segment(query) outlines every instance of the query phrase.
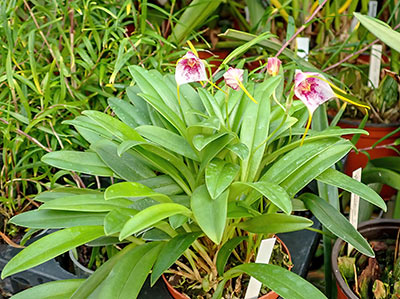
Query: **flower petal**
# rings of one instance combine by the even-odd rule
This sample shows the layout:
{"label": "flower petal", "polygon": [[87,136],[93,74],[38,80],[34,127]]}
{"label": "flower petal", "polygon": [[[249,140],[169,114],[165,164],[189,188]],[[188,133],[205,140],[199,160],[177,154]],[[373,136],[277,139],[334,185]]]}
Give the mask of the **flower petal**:
{"label": "flower petal", "polygon": [[306,105],[311,114],[322,104],[335,96],[334,92],[326,80],[322,75],[318,73],[308,72],[302,72],[296,69],[295,82],[294,94]]}
{"label": "flower petal", "polygon": [[223,75],[226,85],[235,90],[238,90],[240,87],[240,82],[244,81],[243,80],[243,75],[244,71],[241,69],[234,68],[230,67]]}

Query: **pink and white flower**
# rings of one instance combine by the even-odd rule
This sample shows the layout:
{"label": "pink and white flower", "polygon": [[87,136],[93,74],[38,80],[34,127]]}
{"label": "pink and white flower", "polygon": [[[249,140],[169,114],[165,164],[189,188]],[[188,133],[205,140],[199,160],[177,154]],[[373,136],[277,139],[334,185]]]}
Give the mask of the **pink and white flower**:
{"label": "pink and white flower", "polygon": [[244,71],[241,69],[234,68],[230,67],[223,75],[226,85],[235,90],[238,90],[243,80],[243,75]]}
{"label": "pink and white flower", "polygon": [[188,51],[182,58],[178,60],[176,67],[175,78],[178,86],[186,83],[204,81],[208,80],[205,68],[205,63],[192,52]]}
{"label": "pink and white flower", "polygon": [[335,94],[327,81],[322,75],[318,73],[308,72],[302,72],[296,69],[295,80],[294,94],[305,104],[311,114],[322,104],[334,97],[335,97]]}
{"label": "pink and white flower", "polygon": [[279,72],[279,71],[282,61],[275,57],[269,57],[267,63],[267,72],[272,76],[276,76]]}

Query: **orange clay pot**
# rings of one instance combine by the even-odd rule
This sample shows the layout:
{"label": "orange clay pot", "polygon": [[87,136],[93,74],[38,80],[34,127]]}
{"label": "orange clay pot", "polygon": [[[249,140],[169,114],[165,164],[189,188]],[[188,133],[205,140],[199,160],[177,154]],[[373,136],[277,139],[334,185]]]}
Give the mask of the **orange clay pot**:
{"label": "orange clay pot", "polygon": [[[357,149],[369,148],[380,139],[394,130],[399,127],[400,124],[366,124],[364,130],[368,131],[370,135],[361,135],[360,138],[356,144]],[[357,153],[353,150],[348,154],[344,167],[344,172],[351,177],[353,171],[361,167],[364,168],[368,161],[368,157],[361,152]],[[375,148],[366,150],[372,159],[390,156],[398,156],[397,152],[389,148]],[[394,189],[386,185],[382,187],[381,195],[384,199],[388,199],[397,192]],[[342,128],[356,128],[359,126],[359,122],[355,121],[342,120],[337,124]],[[398,138],[400,138],[400,131],[398,133],[381,142],[378,146],[383,145],[391,144]],[[353,135],[345,135],[344,138],[351,139]],[[400,149],[398,145],[397,149]]]}
{"label": "orange clay pot", "polygon": [[[174,299],[190,299],[189,297],[181,293],[174,288],[167,280],[163,274],[162,277],[166,285],[168,290]],[[272,291],[269,292],[261,297],[258,298],[260,299],[276,299],[280,296],[278,294]],[[278,239],[280,238],[276,236],[275,237],[277,240],[277,242],[281,243],[284,251],[288,254],[290,263],[292,263],[292,261],[290,253],[287,247],[282,240]],[[293,267],[292,265],[288,268],[289,271]]]}

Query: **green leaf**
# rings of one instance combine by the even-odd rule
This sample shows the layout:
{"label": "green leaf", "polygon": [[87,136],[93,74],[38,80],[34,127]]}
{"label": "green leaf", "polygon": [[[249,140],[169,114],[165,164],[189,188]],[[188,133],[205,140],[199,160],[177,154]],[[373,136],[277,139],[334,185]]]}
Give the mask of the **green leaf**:
{"label": "green leaf", "polygon": [[354,12],[354,15],[361,23],[364,26],[373,34],[387,45],[392,48],[398,52],[400,52],[400,33],[395,31],[388,25],[378,19],[367,16]]}
{"label": "green leaf", "polygon": [[194,191],[191,200],[191,207],[195,218],[198,224],[203,231],[214,243],[219,244],[222,238],[225,227],[227,216],[227,201],[229,193],[228,189],[218,197],[214,199],[211,198],[209,194],[205,185],[201,185]]}
{"label": "green leaf", "polygon": [[61,254],[104,235],[104,231],[102,226],[77,226],[58,231],[57,231],[38,240],[28,246],[10,260],[3,270],[1,276],[2,279],[11,275],[28,269],[43,263]]}
{"label": "green leaf", "polygon": [[186,140],[185,138],[170,131],[159,127],[153,126],[141,126],[136,128],[137,132],[147,139],[151,141],[164,147],[169,150],[191,159],[195,161],[199,161],[199,157]]}
{"label": "green leaf", "polygon": [[84,188],[64,187],[60,187],[54,189],[50,191],[46,191],[39,194],[35,197],[35,201],[44,202],[46,202],[54,199],[78,195],[86,195],[91,194],[100,195],[103,193],[96,190],[95,190]]}
{"label": "green leaf", "polygon": [[205,170],[205,179],[207,188],[210,195],[212,199],[217,198],[224,190],[228,188],[238,173],[240,168],[239,166],[216,158],[215,157],[208,165]]}
{"label": "green leaf", "polygon": [[108,103],[113,111],[117,116],[120,120],[132,128],[136,128],[139,125],[136,118],[135,119],[135,114],[137,114],[137,110],[136,107],[129,103],[125,101],[118,98],[108,98]]}
{"label": "green leaf", "polygon": [[120,156],[118,154],[118,145],[113,142],[109,140],[101,140],[91,145],[91,149],[93,149],[109,168],[113,170],[117,175],[124,179],[128,181],[136,181],[141,179],[155,176],[154,172],[137,157],[130,153],[125,153]]}
{"label": "green leaf", "polygon": [[327,298],[324,294],[311,284],[297,274],[293,273],[286,269],[275,265],[250,263],[251,264],[243,264],[235,267],[226,272],[224,276],[227,277],[237,276],[244,272],[250,276],[253,277],[272,290],[284,298],[291,299]]}
{"label": "green leaf", "polygon": [[247,104],[247,108],[244,114],[242,126],[240,133],[240,139],[248,148],[250,153],[249,158],[242,162],[242,173],[241,175],[242,181],[253,181],[258,171],[264,152],[266,144],[265,142],[269,134],[270,116],[271,102],[270,97],[279,84],[282,78],[279,76],[271,77],[255,88],[254,97],[260,103],[256,104],[252,102]]}
{"label": "green leaf", "polygon": [[92,213],[82,212],[68,211],[46,210],[39,209],[19,214],[11,218],[9,222],[20,226],[32,228],[45,229],[52,228],[52,229],[78,226],[101,225],[103,224],[105,213]]}
{"label": "green leaf", "polygon": [[149,227],[166,218],[176,214],[183,214],[187,216],[191,216],[191,211],[182,205],[174,203],[164,203],[151,206],[143,210],[138,213],[128,221],[125,224],[119,235],[119,239],[122,240],[129,236]]}
{"label": "green leaf", "polygon": [[115,255],[113,256],[98,268],[90,277],[85,280],[82,284],[73,294],[70,298],[73,299],[88,298],[103,282],[113,268],[116,263],[133,248],[138,245],[131,243],[124,248]]}
{"label": "green leaf", "polygon": [[160,276],[175,263],[178,259],[189,247],[202,233],[200,232],[194,232],[190,233],[181,234],[171,239],[167,243],[160,252],[156,262],[155,263],[151,276],[151,285],[153,286]]}
{"label": "green leaf", "polygon": [[202,160],[199,171],[201,173],[212,159],[220,152],[225,149],[230,142],[235,138],[232,134],[228,134],[221,137],[209,144],[202,152]]}
{"label": "green leaf", "polygon": [[104,230],[106,235],[109,236],[120,232],[127,221],[132,218],[132,217],[138,213],[138,211],[133,209],[116,209],[112,210],[105,216],[104,221]]}
{"label": "green leaf", "polygon": [[238,144],[228,145],[227,147],[230,151],[237,155],[242,161],[248,158],[249,154],[249,150],[247,146],[245,144],[241,143],[236,143]]}
{"label": "green leaf", "polygon": [[233,250],[243,241],[247,239],[247,237],[234,237],[226,242],[220,249],[217,256],[216,267],[219,275],[223,277],[225,266]]}
{"label": "green leaf", "polygon": [[375,183],[379,183],[388,185],[395,189],[400,190],[400,174],[389,169],[374,167],[372,167],[367,169],[363,170],[362,175],[362,182],[366,184]]}
{"label": "green leaf", "polygon": [[87,116],[93,120],[101,126],[107,131],[122,141],[129,140],[144,141],[144,139],[132,128],[126,124],[115,118],[111,116],[101,112],[97,111],[86,110],[81,113]]}
{"label": "green leaf", "polygon": [[124,198],[119,198],[111,200],[105,200],[103,195],[91,194],[89,195],[79,195],[71,196],[64,198],[59,198],[46,202],[40,206],[40,209],[61,210],[69,211],[92,212],[107,212],[112,210],[116,208],[123,208],[127,207],[132,204],[132,201]]}
{"label": "green leaf", "polygon": [[129,198],[148,197],[152,198],[160,202],[173,202],[170,198],[164,194],[155,192],[146,186],[138,183],[132,182],[125,182],[121,183],[114,184],[107,188],[104,194],[105,200],[108,200],[118,198]]}
{"label": "green leaf", "polygon": [[15,299],[25,299],[29,298],[42,299],[52,299],[56,298],[63,299],[67,299],[81,286],[85,279],[71,279],[67,280],[63,280],[53,281],[45,283],[35,286],[23,291],[18,293],[11,298]]}
{"label": "green leaf", "polygon": [[220,132],[220,133],[209,135],[211,136],[206,136],[201,134],[194,136],[192,141],[195,148],[199,151],[203,150],[209,144],[222,136],[226,135],[228,133],[224,132]]}
{"label": "green leaf", "polygon": [[[46,154],[42,157],[41,161],[54,167],[67,170],[74,171],[81,173],[85,173],[93,175],[104,176],[113,176],[113,171],[100,159],[96,153],[90,152],[64,151],[57,151]],[[82,163],[83,160],[86,163]]]}
{"label": "green leaf", "polygon": [[381,168],[387,168],[387,169],[395,171],[400,172],[400,157],[392,156],[388,157],[377,158],[369,161],[369,164],[373,165],[374,167]]}
{"label": "green leaf", "polygon": [[350,177],[338,171],[331,168],[329,168],[317,177],[317,180],[329,185],[335,186],[342,189],[358,195],[365,200],[379,207],[386,212],[387,208],[383,199],[372,189],[366,185],[357,181]]}
{"label": "green leaf", "polygon": [[244,222],[238,223],[238,227],[247,231],[253,233],[274,234],[279,233],[289,232],[301,230],[311,226],[313,223],[313,221],[303,217],[281,214],[278,213],[274,214],[265,214],[258,216],[256,216]]}
{"label": "green leaf", "polygon": [[156,259],[161,248],[160,243],[156,242],[151,242],[135,247],[128,252],[117,261],[107,277],[99,287],[98,295],[96,298],[102,299],[117,298],[115,299],[136,298],[138,295]]}
{"label": "green leaf", "polygon": [[350,244],[359,251],[364,254],[370,257],[375,257],[374,252],[371,248],[369,244],[361,235],[350,223],[342,214],[331,205],[319,197],[313,194],[305,193],[298,197],[304,202],[306,207],[312,212],[323,225],[324,227],[337,236]]}
{"label": "green leaf", "polygon": [[277,184],[271,182],[263,181],[253,183],[249,183],[235,182],[234,185],[245,186],[249,187],[259,192],[284,212],[289,215],[292,211],[292,205],[291,200],[285,189]]}

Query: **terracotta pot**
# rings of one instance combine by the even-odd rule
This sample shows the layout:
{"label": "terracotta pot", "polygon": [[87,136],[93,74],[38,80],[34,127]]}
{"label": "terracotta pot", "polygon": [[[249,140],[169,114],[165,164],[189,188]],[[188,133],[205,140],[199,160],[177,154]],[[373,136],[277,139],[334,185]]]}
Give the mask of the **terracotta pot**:
{"label": "terracotta pot", "polygon": [[[174,299],[190,299],[189,297],[181,293],[174,288],[168,281],[164,275],[162,275],[162,277],[166,285],[168,290]],[[272,291],[269,292],[261,297],[258,298],[260,299],[276,299],[280,296],[278,294]],[[276,236],[275,237],[277,240],[277,242],[281,243],[284,251],[288,254],[290,263],[292,264],[292,261],[290,253],[287,247],[283,241]],[[288,267],[288,271],[292,269],[293,265],[292,265]]]}
{"label": "terracotta pot", "polygon": [[[364,130],[368,131],[370,135],[361,135],[356,145],[357,149],[369,148],[380,139],[399,127],[400,124],[366,124]],[[351,177],[353,171],[360,167],[364,168],[368,161],[368,157],[361,152],[357,153],[353,150],[348,155],[344,167],[344,172]],[[372,149],[366,150],[372,159],[390,156],[398,156],[397,152],[392,149],[386,148],[376,148]],[[342,128],[357,128],[361,122],[356,121],[342,120],[337,124]],[[389,198],[397,192],[394,189],[388,186],[383,186],[381,193],[382,198]],[[400,131],[398,133],[381,142],[379,145],[384,145],[393,143],[398,138],[400,138]],[[344,138],[351,139],[353,135],[345,135]],[[400,147],[396,148],[400,149]]]}
{"label": "terracotta pot", "polygon": [[[358,230],[367,240],[387,238],[391,238],[396,239],[398,231],[400,228],[400,219],[373,219],[375,220],[366,221],[359,225]],[[344,241],[340,239],[337,239],[334,245],[332,252],[331,260],[332,264],[332,269],[335,277],[338,290],[338,299],[359,299],[347,285],[344,280],[339,270],[337,261],[339,253],[344,245]]]}

